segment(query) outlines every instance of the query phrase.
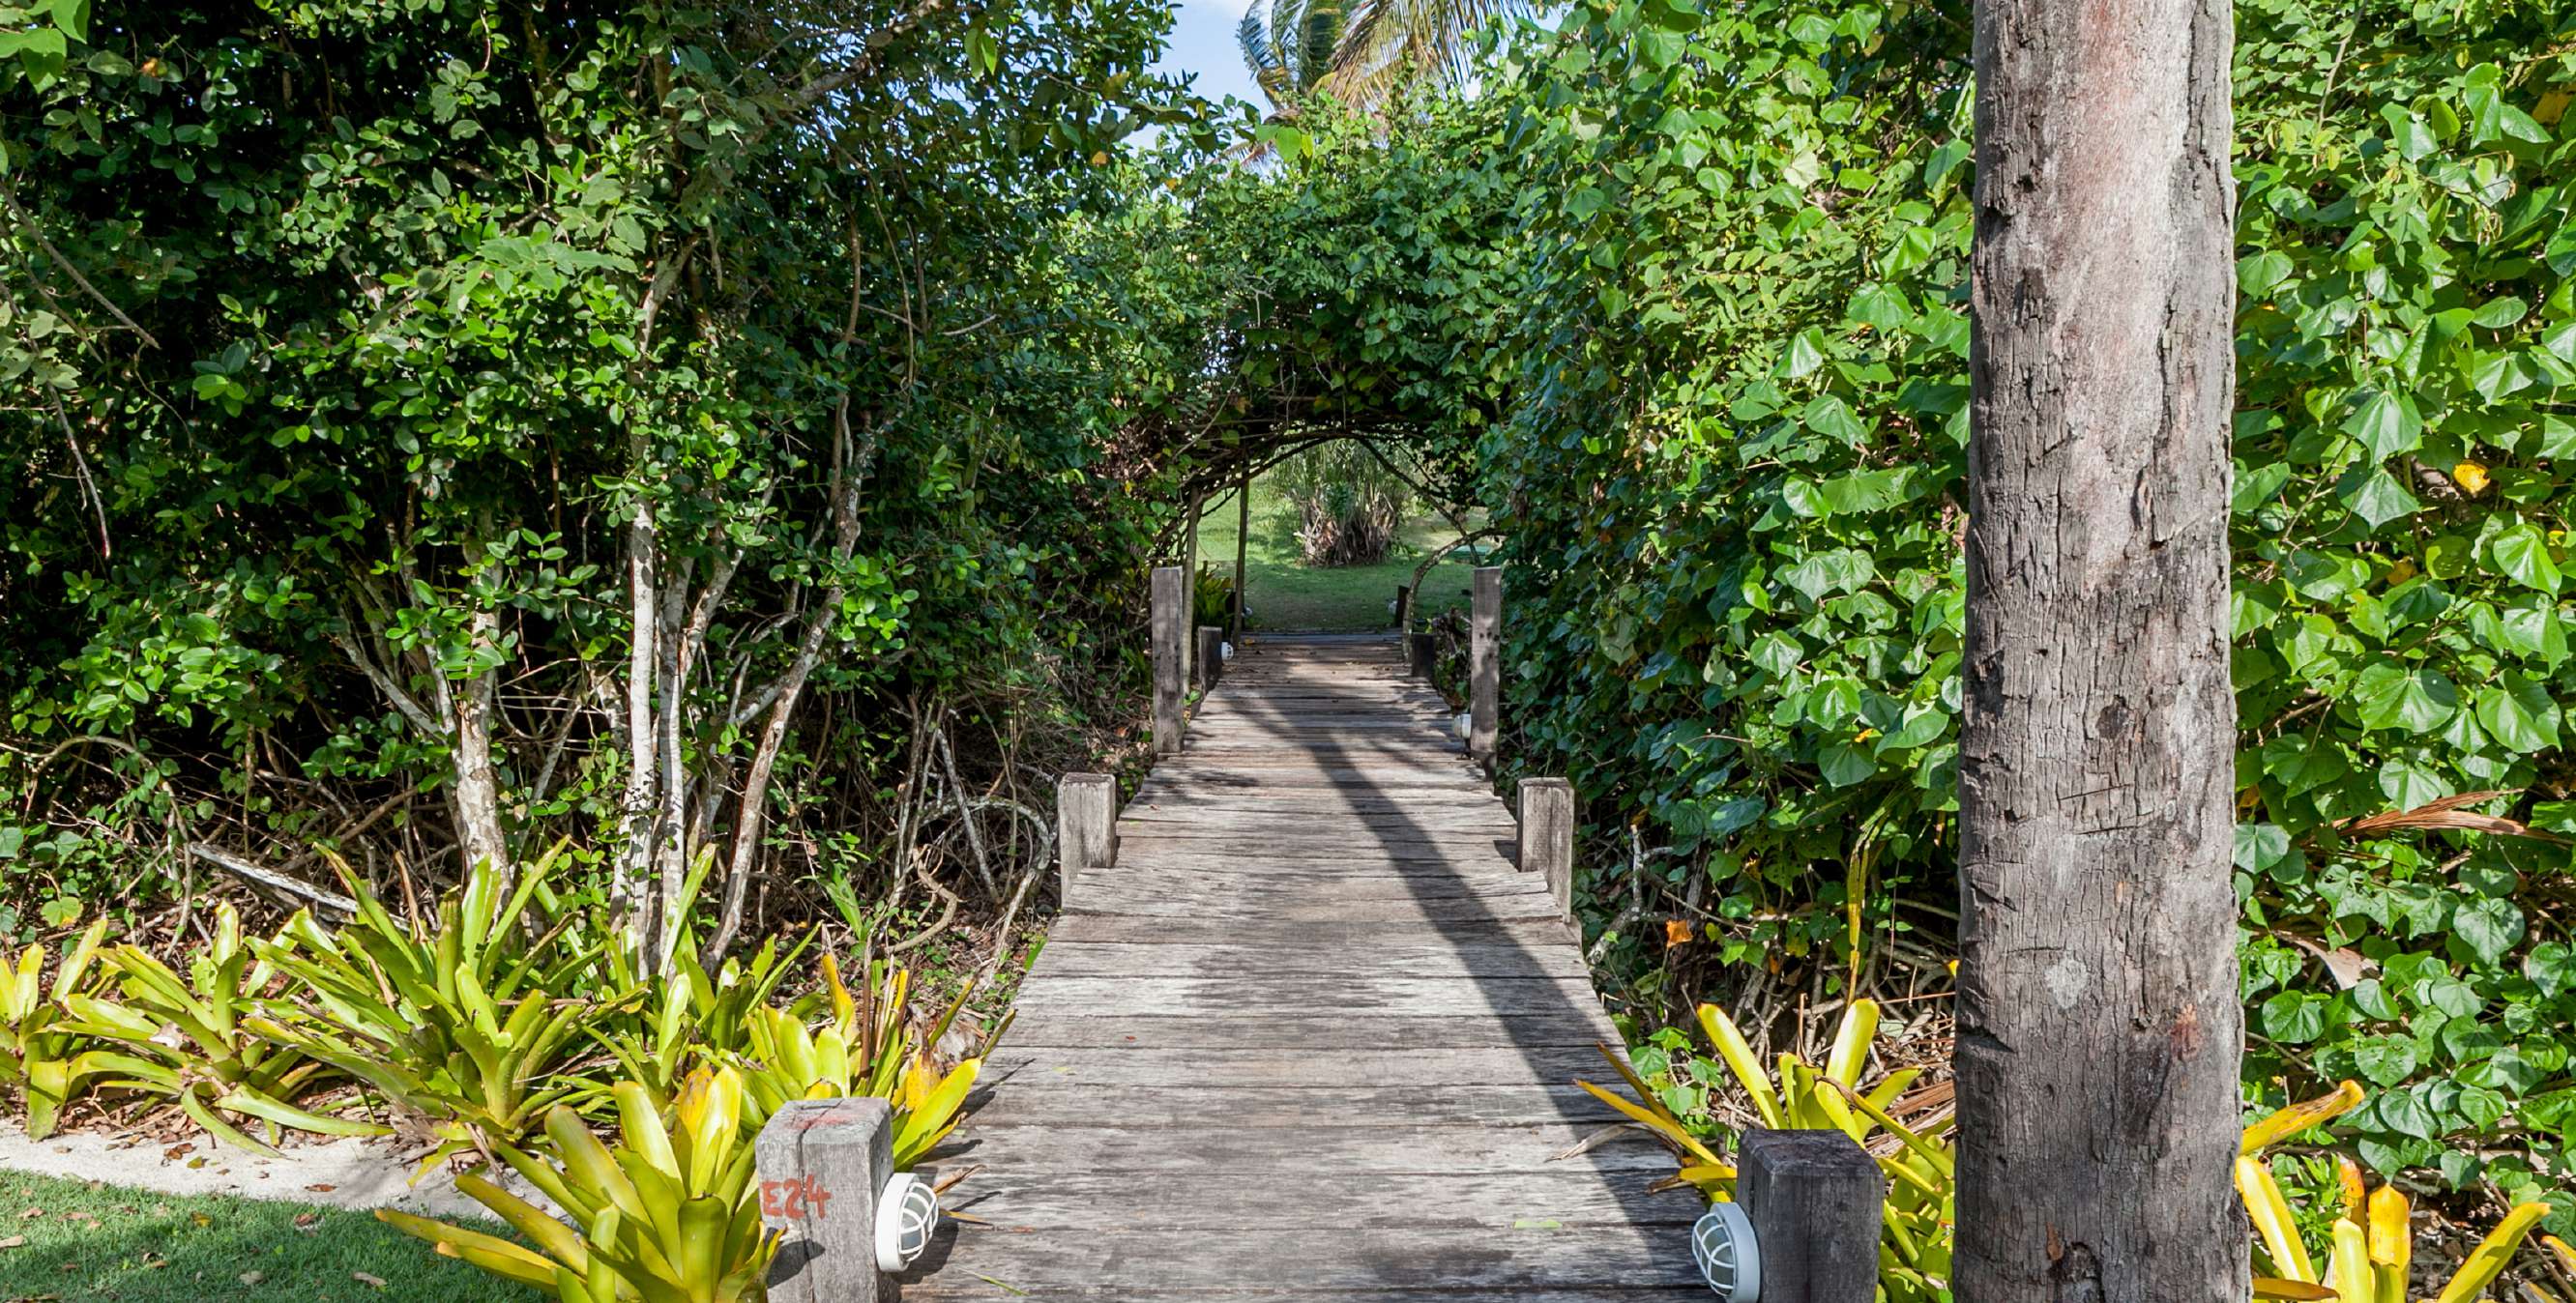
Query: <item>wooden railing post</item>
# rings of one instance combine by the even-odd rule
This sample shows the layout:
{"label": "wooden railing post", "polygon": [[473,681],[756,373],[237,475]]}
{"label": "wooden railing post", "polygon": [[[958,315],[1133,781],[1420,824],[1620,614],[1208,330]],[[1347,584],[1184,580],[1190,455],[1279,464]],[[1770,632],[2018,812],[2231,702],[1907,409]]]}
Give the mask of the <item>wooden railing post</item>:
{"label": "wooden railing post", "polygon": [[786,1234],[768,1275],[768,1298],[775,1303],[870,1303],[895,1296],[880,1272],[876,1243],[878,1197],[893,1174],[891,1105],[880,1098],[838,1098],[788,1102],[762,1127],[755,1140],[755,1163],[763,1225]]}
{"label": "wooden railing post", "polygon": [[1398,585],[1396,589],[1393,617],[1393,626],[1401,636],[1409,631],[1413,593],[1413,588],[1408,585]]}
{"label": "wooden railing post", "polygon": [[1221,626],[1198,626],[1197,631],[1197,682],[1202,691],[1213,689],[1222,676],[1225,633]]}
{"label": "wooden railing post", "polygon": [[1760,1303],[1873,1303],[1878,1278],[1882,1212],[1887,1185],[1876,1163],[1855,1141],[1839,1130],[1774,1130],[1756,1128],[1745,1130],[1739,1143],[1736,1197],[1752,1224],[1760,1255]]}
{"label": "wooden railing post", "polygon": [[1152,571],[1150,640],[1153,680],[1152,730],[1154,751],[1159,755],[1173,755],[1181,751],[1185,722],[1184,633],[1188,625],[1186,575],[1180,567],[1157,567]]}
{"label": "wooden railing post", "polygon": [[1409,672],[1414,676],[1428,678],[1433,675],[1436,656],[1436,639],[1434,634],[1428,630],[1412,631],[1406,635]]}
{"label": "wooden railing post", "polygon": [[1499,567],[1477,567],[1473,573],[1470,651],[1470,712],[1469,753],[1481,760],[1491,761],[1496,747],[1499,689],[1499,633],[1503,598],[1502,571]]}
{"label": "wooden railing post", "polygon": [[1060,778],[1058,794],[1059,908],[1066,911],[1075,908],[1078,878],[1086,871],[1110,867],[1115,862],[1116,781],[1112,775],[1092,773],[1069,773]]}
{"label": "wooden railing post", "polygon": [[1571,882],[1574,859],[1575,803],[1570,781],[1563,778],[1524,778],[1519,781],[1519,869],[1541,873],[1562,918],[1572,921]]}

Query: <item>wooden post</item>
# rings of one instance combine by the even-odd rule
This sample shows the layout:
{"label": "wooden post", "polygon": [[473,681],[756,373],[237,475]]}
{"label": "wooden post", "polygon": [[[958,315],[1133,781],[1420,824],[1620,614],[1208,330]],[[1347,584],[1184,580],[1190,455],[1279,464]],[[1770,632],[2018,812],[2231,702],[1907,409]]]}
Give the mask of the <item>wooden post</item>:
{"label": "wooden post", "polygon": [[1575,803],[1570,781],[1563,778],[1524,778],[1519,781],[1519,869],[1541,873],[1562,918],[1572,922],[1571,882],[1574,859],[1575,827]]}
{"label": "wooden post", "polygon": [[1397,585],[1394,606],[1393,623],[1401,638],[1409,629],[1413,588],[1408,585]]}
{"label": "wooden post", "polygon": [[1498,567],[1479,567],[1474,570],[1470,648],[1470,730],[1467,750],[1478,759],[1490,761],[1495,751],[1498,719],[1499,673],[1499,631],[1502,607],[1502,570]]}
{"label": "wooden post", "polygon": [[1433,674],[1436,655],[1436,639],[1434,634],[1427,630],[1409,632],[1406,636],[1409,673],[1427,679]]}
{"label": "wooden post", "polygon": [[[1195,603],[1198,577],[1199,529],[1203,500],[1201,492],[1193,489],[1188,500],[1188,522],[1185,534],[1183,618],[1188,628],[1196,627]],[[1182,647],[1184,683],[1190,681],[1194,669],[1195,647],[1186,641]]]}
{"label": "wooden post", "polygon": [[1188,615],[1185,573],[1180,567],[1156,567],[1151,574],[1151,615],[1150,638],[1153,680],[1152,732],[1156,755],[1175,755],[1181,750],[1185,726],[1185,668],[1183,663]]}
{"label": "wooden post", "polygon": [[1092,773],[1067,773],[1060,779],[1058,792],[1059,908],[1066,911],[1075,908],[1078,878],[1087,871],[1109,867],[1115,860],[1116,781],[1111,775]]}
{"label": "wooden post", "polygon": [[1234,570],[1234,584],[1231,601],[1231,641],[1240,649],[1244,644],[1244,635],[1246,600],[1246,553],[1248,538],[1251,477],[1248,470],[1240,477],[1237,489],[1238,509],[1237,547]]}
{"label": "wooden post", "polygon": [[1197,628],[1197,682],[1202,692],[1213,689],[1222,676],[1224,631],[1220,626],[1207,625]]}
{"label": "wooden post", "polygon": [[771,1303],[867,1303],[895,1297],[876,1264],[875,1227],[878,1196],[893,1174],[891,1105],[879,1098],[840,1098],[789,1102],[763,1126],[754,1143],[762,1222],[786,1234],[767,1278]]}
{"label": "wooden post", "polygon": [[1760,1259],[1761,1303],[1872,1303],[1876,1291],[1885,1181],[1875,1161],[1852,1138],[1838,1130],[1775,1130],[1752,1128],[1744,1132],[1739,1144],[1736,1197],[1754,1228]]}

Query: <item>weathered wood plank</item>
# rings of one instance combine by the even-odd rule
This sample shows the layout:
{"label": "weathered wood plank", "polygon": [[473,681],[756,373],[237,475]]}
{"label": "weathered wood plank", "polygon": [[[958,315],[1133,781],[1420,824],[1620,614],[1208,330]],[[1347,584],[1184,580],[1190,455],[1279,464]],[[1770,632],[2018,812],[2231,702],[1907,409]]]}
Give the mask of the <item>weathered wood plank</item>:
{"label": "weathered wood plank", "polygon": [[1173,1050],[1093,1047],[1071,1048],[1004,1047],[987,1060],[983,1077],[997,1086],[997,1099],[1017,1081],[1060,1081],[1102,1087],[1190,1082],[1204,1085],[1306,1089],[1330,1092],[1369,1087],[1443,1088],[1463,1083],[1494,1085],[1556,1085],[1580,1079],[1597,1080],[1611,1071],[1595,1048],[1547,1046],[1469,1049],[1447,1048],[1358,1050],[1324,1057],[1299,1050],[1219,1049]]}
{"label": "weathered wood plank", "polygon": [[[1625,1285],[1679,1286],[1699,1279],[1686,1252],[1675,1253],[1673,1229],[1624,1226],[1541,1229],[1424,1227],[1352,1230],[1255,1226],[1232,1236],[1203,1229],[1128,1232],[1093,1228],[1045,1228],[1015,1233],[965,1225],[955,1257],[972,1256],[975,1272],[1030,1294],[1112,1292],[1142,1287],[1172,1290],[1237,1288],[1260,1281],[1293,1280],[1304,1290],[1448,1289]],[[949,1255],[935,1244],[925,1264]]]}
{"label": "weathered wood plank", "polygon": [[1363,873],[1346,867],[1323,873],[1293,874],[1276,870],[1232,874],[1221,871],[1152,871],[1133,864],[1089,871],[1074,881],[1072,909],[1097,913],[1134,912],[1126,905],[1092,898],[1097,895],[1149,896],[1159,904],[1190,904],[1214,906],[1257,905],[1351,907],[1389,901],[1504,900],[1536,894],[1549,895],[1545,883],[1497,858],[1492,869],[1472,875]]}
{"label": "weathered wood plank", "polygon": [[[1248,898],[1214,901],[1131,899],[1080,904],[1077,912],[1131,916],[1140,918],[1195,919],[1213,923],[1262,920],[1296,923],[1327,923],[1339,921],[1361,903],[1345,899],[1327,903],[1280,903],[1274,906]],[[1431,922],[1555,918],[1560,912],[1544,891],[1523,896],[1493,899],[1386,900],[1365,902],[1369,913],[1385,922]]]}
{"label": "weathered wood plank", "polygon": [[1275,920],[1236,920],[1215,931],[1176,928],[1166,920],[1098,915],[1062,917],[1050,934],[1055,941],[1089,941],[1155,944],[1222,942],[1275,948],[1350,949],[1399,942],[1450,944],[1573,945],[1573,931],[1557,919],[1445,920],[1427,928],[1417,921],[1345,918],[1323,923],[1288,923]]}
{"label": "weathered wood plank", "polygon": [[1515,1126],[1563,1123],[1606,1125],[1620,1121],[1622,1115],[1572,1084],[1509,1086],[1453,1085],[1436,1089],[1356,1087],[1327,1096],[1310,1089],[1187,1085],[1079,1087],[1037,1079],[999,1090],[974,1117],[979,1134],[1012,1127],[1062,1127],[1114,1117],[1129,1132],[1203,1128],[1215,1121],[1244,1129],[1341,1127],[1357,1130],[1469,1125]]}
{"label": "weathered wood plank", "polygon": [[1607,1018],[1587,1018],[1572,1010],[1541,1014],[1469,1018],[1402,1016],[1352,1018],[1333,1013],[1261,1014],[1187,1017],[1062,1015],[1026,1015],[1014,1021],[1007,1043],[1022,1048],[1124,1044],[1155,1049],[1306,1049],[1323,1052],[1403,1046],[1443,1046],[1451,1048],[1586,1047],[1619,1041]]}
{"label": "weathered wood plank", "polygon": [[1367,948],[1309,946],[1275,947],[1184,942],[1156,945],[1055,940],[1048,944],[1040,960],[1041,970],[1053,976],[1130,977],[1172,975],[1259,979],[1286,974],[1360,975],[1380,973],[1430,979],[1537,977],[1590,981],[1589,971],[1571,947],[1559,945],[1536,947],[1474,943],[1454,945],[1409,943]]}
{"label": "weathered wood plank", "polygon": [[1126,1173],[1179,1180],[1213,1176],[1234,1183],[1275,1183],[1333,1173],[1390,1174],[1541,1173],[1568,1174],[1646,1171],[1662,1176],[1677,1170],[1673,1155],[1634,1126],[1610,1130],[1590,1124],[1552,1123],[1523,1126],[1454,1125],[1359,1130],[1213,1127],[1164,1131],[1142,1139],[1126,1128],[1108,1125],[1008,1129],[987,1135],[969,1124],[936,1149],[931,1160],[945,1169],[977,1165],[1006,1171]]}
{"label": "weathered wood plank", "polygon": [[1164,1017],[1229,1016],[1328,1008],[1347,1019],[1577,1014],[1597,1010],[1598,1002],[1588,979],[1495,977],[1443,979],[1289,973],[1248,981],[1238,977],[1089,977],[1055,974],[1027,984],[1016,1004],[1022,1019],[1062,1013],[1093,1017],[1149,1016]]}
{"label": "weathered wood plank", "polygon": [[1687,1225],[1705,1205],[1690,1191],[1649,1192],[1662,1175],[1647,1169],[1610,1172],[1320,1173],[1285,1190],[1268,1183],[1219,1183],[1181,1188],[1137,1181],[1125,1173],[1026,1173],[990,1168],[975,1171],[949,1194],[952,1209],[977,1218],[1001,1233],[1028,1233],[1051,1227],[1096,1227],[1138,1231],[1265,1226],[1301,1228],[1479,1227],[1542,1230],[1604,1225]]}

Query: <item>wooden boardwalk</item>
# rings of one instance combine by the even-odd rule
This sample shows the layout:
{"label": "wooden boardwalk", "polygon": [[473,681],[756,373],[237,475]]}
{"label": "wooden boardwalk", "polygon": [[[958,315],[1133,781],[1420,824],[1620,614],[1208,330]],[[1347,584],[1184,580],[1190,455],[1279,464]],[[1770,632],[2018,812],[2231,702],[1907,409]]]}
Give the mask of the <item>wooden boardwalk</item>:
{"label": "wooden boardwalk", "polygon": [[1646,1192],[1673,1162],[1632,1132],[1569,1156],[1616,1117],[1570,1083],[1607,1073],[1592,1046],[1618,1041],[1539,875],[1517,871],[1512,813],[1458,746],[1439,697],[1404,673],[1391,639],[1269,637],[1237,659],[1191,725],[1184,755],[1161,762],[1119,816],[1116,865],[1085,875],[1018,998],[1018,1018],[986,1075],[996,1086],[939,1159],[941,1169],[975,1168],[946,1198],[975,1223],[953,1225],[902,1281],[906,1298],[935,1300],[1083,1294],[1105,1299],[1568,1303],[1706,1300],[1686,1250],[1694,1196]]}

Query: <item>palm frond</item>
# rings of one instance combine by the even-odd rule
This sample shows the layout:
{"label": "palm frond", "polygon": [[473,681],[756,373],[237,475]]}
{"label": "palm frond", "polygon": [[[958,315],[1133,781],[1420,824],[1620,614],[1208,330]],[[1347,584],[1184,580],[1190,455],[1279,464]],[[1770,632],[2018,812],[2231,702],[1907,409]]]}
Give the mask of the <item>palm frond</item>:
{"label": "palm frond", "polygon": [[1475,34],[1489,22],[1536,12],[1532,0],[1355,0],[1330,70],[1317,83],[1347,103],[1369,109],[1384,103],[1403,79],[1429,75],[1456,83],[1464,79]]}

